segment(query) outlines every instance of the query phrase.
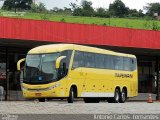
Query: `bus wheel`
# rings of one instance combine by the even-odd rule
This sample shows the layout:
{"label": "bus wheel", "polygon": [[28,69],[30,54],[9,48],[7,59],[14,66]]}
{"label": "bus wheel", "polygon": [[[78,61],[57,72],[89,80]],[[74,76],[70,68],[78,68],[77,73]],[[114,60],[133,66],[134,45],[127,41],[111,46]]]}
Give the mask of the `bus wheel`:
{"label": "bus wheel", "polygon": [[115,90],[114,97],[110,98],[107,98],[108,103],[118,103],[120,100],[120,93],[119,89],[116,88]]}
{"label": "bus wheel", "polygon": [[120,97],[120,103],[125,103],[125,102],[127,98],[127,91],[124,89],[123,89],[121,94]]}
{"label": "bus wheel", "polygon": [[45,98],[39,98],[39,100],[38,98],[39,102],[45,102]]}
{"label": "bus wheel", "polygon": [[70,103],[73,103],[74,101],[75,93],[73,88],[73,86],[70,90],[69,96],[67,100],[69,104]]}
{"label": "bus wheel", "polygon": [[112,102],[117,103],[120,101],[120,93],[119,89],[115,89],[114,98],[113,99],[114,101]]}

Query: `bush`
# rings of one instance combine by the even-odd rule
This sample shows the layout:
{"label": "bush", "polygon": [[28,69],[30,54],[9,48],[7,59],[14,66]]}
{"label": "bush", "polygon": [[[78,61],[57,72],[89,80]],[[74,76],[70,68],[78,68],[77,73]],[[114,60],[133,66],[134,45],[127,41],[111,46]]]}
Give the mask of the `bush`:
{"label": "bush", "polygon": [[154,21],[152,24],[152,30],[159,30],[159,26],[158,26],[157,22]]}
{"label": "bush", "polygon": [[49,15],[46,13],[45,13],[40,16],[41,18],[41,20],[49,20]]}
{"label": "bush", "polygon": [[59,21],[61,22],[65,22],[67,21],[63,18]]}

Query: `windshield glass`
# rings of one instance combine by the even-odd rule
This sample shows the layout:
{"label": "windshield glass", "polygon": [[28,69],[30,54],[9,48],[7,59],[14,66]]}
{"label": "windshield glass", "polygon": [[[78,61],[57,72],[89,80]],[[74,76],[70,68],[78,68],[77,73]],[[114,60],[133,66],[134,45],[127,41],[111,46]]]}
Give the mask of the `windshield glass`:
{"label": "windshield glass", "polygon": [[56,59],[58,58],[60,54],[58,53],[54,53],[50,54],[46,54],[32,55],[27,55],[26,60],[25,71],[24,78],[24,82],[27,81],[25,82],[38,83],[36,82],[41,83],[39,82],[43,83],[47,82],[56,81],[57,79],[57,72],[55,66]]}

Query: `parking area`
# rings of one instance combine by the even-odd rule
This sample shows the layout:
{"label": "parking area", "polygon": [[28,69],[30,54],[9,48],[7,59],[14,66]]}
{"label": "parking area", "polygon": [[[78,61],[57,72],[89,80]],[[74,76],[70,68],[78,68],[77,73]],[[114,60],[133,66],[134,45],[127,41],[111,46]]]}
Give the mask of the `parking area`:
{"label": "parking area", "polygon": [[99,103],[85,103],[82,101],[77,101],[72,104],[67,103],[67,101],[65,100],[54,100],[45,102],[31,101],[10,101],[0,102],[0,113],[3,114],[160,114],[160,102],[149,103],[143,102],[135,102],[117,103],[119,104],[113,103],[108,103],[104,101],[103,101]]}

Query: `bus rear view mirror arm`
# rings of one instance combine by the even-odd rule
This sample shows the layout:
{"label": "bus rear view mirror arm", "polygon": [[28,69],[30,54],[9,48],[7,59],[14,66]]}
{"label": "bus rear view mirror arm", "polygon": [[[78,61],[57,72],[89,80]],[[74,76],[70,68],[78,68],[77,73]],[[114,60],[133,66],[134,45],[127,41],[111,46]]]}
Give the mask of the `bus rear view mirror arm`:
{"label": "bus rear view mirror arm", "polygon": [[57,58],[56,63],[56,69],[59,69],[60,68],[60,64],[62,60],[66,58],[66,56],[59,56],[61,57]]}
{"label": "bus rear view mirror arm", "polygon": [[21,63],[25,61],[25,58],[21,59],[17,62],[17,70],[20,71],[21,69]]}

